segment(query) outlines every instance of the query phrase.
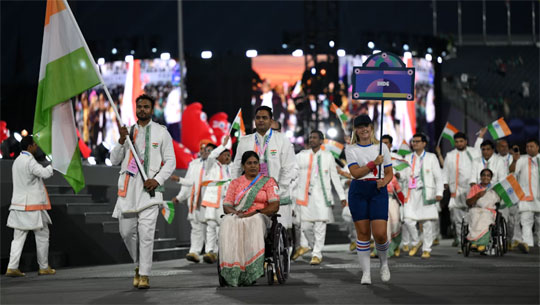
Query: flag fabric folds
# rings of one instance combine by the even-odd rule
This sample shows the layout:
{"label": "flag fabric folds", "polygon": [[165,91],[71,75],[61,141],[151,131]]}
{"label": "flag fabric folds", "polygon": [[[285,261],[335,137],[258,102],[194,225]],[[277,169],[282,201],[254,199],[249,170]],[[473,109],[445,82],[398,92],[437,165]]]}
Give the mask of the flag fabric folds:
{"label": "flag fabric folds", "polygon": [[246,134],[245,127],[243,120],[242,113],[242,109],[240,108],[231,126],[231,129],[239,131],[241,136],[243,136]]}
{"label": "flag fabric folds", "polygon": [[499,119],[493,122],[487,126],[488,130],[495,141],[503,137],[505,137],[512,134],[510,133],[512,133],[510,129],[503,118],[499,118]]}
{"label": "flag fabric folds", "polygon": [[402,156],[404,156],[412,152],[409,146],[405,140],[403,140],[403,141],[399,148],[397,153]]}
{"label": "flag fabric folds", "polygon": [[453,147],[454,145],[454,138],[453,138],[455,133],[459,132],[459,130],[451,124],[448,122],[447,122],[441,136],[442,137],[450,141]]}
{"label": "flag fabric folds", "polygon": [[330,109],[332,112],[336,114],[342,125],[344,130],[346,130],[347,123],[349,119],[347,115],[334,103],[332,103]]}
{"label": "flag fabric folds", "polygon": [[162,206],[161,213],[168,224],[171,224],[174,218],[175,212],[174,204],[170,201],[164,201],[162,204]]}
{"label": "flag fabric folds", "polygon": [[509,207],[518,203],[525,195],[522,189],[516,179],[513,175],[508,175],[506,178],[493,185],[493,189],[499,196],[504,203],[501,207]]}
{"label": "flag fabric folds", "polygon": [[46,154],[52,157],[52,167],[62,173],[75,192],[79,192],[85,185],[72,105],[69,99],[100,83],[100,79],[96,72],[93,59],[87,50],[85,41],[72,14],[66,1],[60,0],[47,0],[46,12],[37,97],[36,103],[33,132],[35,141]]}
{"label": "flag fabric folds", "polygon": [[232,179],[228,179],[226,180],[206,180],[201,182],[201,186],[221,186],[226,184],[230,182],[231,180]]}
{"label": "flag fabric folds", "polygon": [[326,150],[330,152],[335,157],[333,158],[339,159],[342,152],[344,148],[344,145],[336,141],[332,140],[325,139],[324,141],[324,145],[322,147],[323,150]]}

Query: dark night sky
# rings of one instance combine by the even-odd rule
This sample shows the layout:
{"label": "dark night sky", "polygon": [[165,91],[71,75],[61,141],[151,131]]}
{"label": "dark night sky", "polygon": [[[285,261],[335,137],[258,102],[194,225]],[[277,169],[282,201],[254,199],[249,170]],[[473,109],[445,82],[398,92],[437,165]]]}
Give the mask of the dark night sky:
{"label": "dark night sky", "polygon": [[[304,31],[304,1],[280,1],[185,1],[183,5],[185,53],[196,57],[205,48],[214,51],[216,55],[244,54],[245,50],[252,48],[259,50],[259,54],[283,52],[281,46],[285,32],[293,35]],[[157,47],[159,52],[169,51],[175,58],[177,53],[177,1],[68,1],[95,58],[103,57],[113,59],[110,51],[114,46],[120,50],[117,58],[121,59],[132,49],[136,50],[135,57],[151,57],[150,48]],[[12,115],[23,111],[33,111],[37,86],[45,10],[45,1],[2,1],[1,6],[1,120],[8,120],[8,126],[20,126],[21,117]],[[339,30],[337,39],[338,46],[350,50],[365,48],[365,33],[371,33],[376,43],[377,33],[403,33],[407,35],[432,35],[432,1],[338,1]],[[531,1],[512,1],[512,34],[531,34]],[[439,33],[457,33],[457,5],[455,1],[437,1],[438,20]],[[463,33],[481,34],[482,28],[481,17],[482,1],[463,1]],[[487,22],[488,34],[506,34],[506,10],[504,1],[487,1],[488,17]],[[24,125],[32,124],[31,113],[23,119]],[[536,12],[538,26],[538,8],[540,4],[536,2]]]}

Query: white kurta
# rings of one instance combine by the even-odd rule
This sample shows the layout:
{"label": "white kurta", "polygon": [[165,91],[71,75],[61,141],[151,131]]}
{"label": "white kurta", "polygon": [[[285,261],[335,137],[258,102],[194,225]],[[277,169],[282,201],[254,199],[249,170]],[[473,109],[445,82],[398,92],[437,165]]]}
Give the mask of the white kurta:
{"label": "white kurta", "polygon": [[[327,205],[327,200],[330,205],[334,205],[332,191],[332,183],[337,193],[340,200],[345,200],[346,198],[336,167],[333,155],[326,151],[320,150],[315,153],[315,155],[311,149],[305,150],[296,155],[299,168],[299,179],[296,194],[296,201],[300,210],[301,221],[328,221],[332,218],[332,207]],[[322,174],[322,179],[324,186],[324,192],[319,173],[318,159],[320,156],[321,166],[320,171]],[[307,205],[302,205],[305,201],[306,192],[308,195]],[[310,174],[309,180],[308,173]]]}
{"label": "white kurta", "polygon": [[[149,162],[147,175],[149,179],[155,179],[161,187],[171,175],[176,167],[176,160],[172,144],[172,139],[165,127],[157,123],[151,121],[147,126],[141,127],[135,123],[134,133],[137,134],[134,145],[137,149],[140,158],[144,159],[146,149],[149,154],[148,158]],[[130,150],[127,141],[122,145],[116,145],[111,152],[111,162],[115,165],[121,164],[120,176],[118,182],[119,194],[112,217],[118,218],[119,213],[137,213],[153,205],[160,205],[163,201],[163,196],[162,192],[156,191],[154,197],[150,197],[149,193],[144,190],[144,184],[141,178],[141,173],[139,172],[132,176],[128,174],[128,165],[130,161]],[[145,143],[146,133],[150,132],[149,139],[149,143]],[[124,191],[126,195],[121,195]]]}
{"label": "white kurta", "polygon": [[[282,133],[273,131],[270,129],[262,136],[256,132],[253,134],[247,135],[240,138],[233,164],[231,169],[232,179],[238,178],[242,174],[241,159],[245,151],[255,151],[259,153],[261,163],[267,162],[269,175],[277,181],[279,187],[280,205],[284,205],[291,204],[289,187],[291,182],[294,178],[294,169],[296,161],[294,153],[294,149],[289,139]],[[264,149],[266,136],[270,137],[265,153],[258,149],[255,139],[256,137],[262,149]]]}
{"label": "white kurta", "polygon": [[495,183],[503,179],[507,176],[508,169],[506,170],[504,169],[503,160],[499,158],[493,155],[487,160],[482,157],[478,158],[473,161],[473,168],[471,174],[470,183],[474,183],[479,184],[480,182],[480,174],[482,170],[486,168],[490,169],[493,173],[491,184]]}
{"label": "white kurta", "polygon": [[205,222],[205,207],[200,206],[206,187],[202,187],[200,186],[204,178],[206,167],[206,160],[202,160],[201,158],[197,158],[189,163],[188,169],[182,183],[181,189],[176,197],[181,202],[186,202],[188,206],[188,210],[187,219],[191,221],[194,220],[201,222]]}
{"label": "white kurta", "polygon": [[[225,197],[229,183],[219,186],[207,186],[203,195],[202,205],[205,206],[205,220],[213,220],[221,222],[221,216],[224,215],[223,206],[223,200]],[[215,181],[231,179],[230,164],[222,164],[216,159],[226,148],[221,145],[212,151],[207,160],[207,166],[203,181],[211,180]]]}
{"label": "white kurta", "polygon": [[540,161],[540,156],[538,153],[536,156],[532,157],[528,155],[523,156],[517,161],[516,166],[515,175],[525,195],[523,199],[519,203],[519,212],[540,212],[540,195],[539,174],[539,170],[538,166]]}
{"label": "white kurta", "polygon": [[[444,184],[448,184],[451,195],[449,206],[450,209],[456,208],[463,209],[467,209],[466,198],[470,188],[470,184],[473,168],[474,160],[477,156],[474,149],[468,147],[462,151],[455,149],[448,153],[445,159],[443,173]],[[459,167],[456,169],[456,164]],[[457,177],[457,183],[455,182]]]}
{"label": "white kurta", "polygon": [[[410,181],[413,177],[416,181],[416,188],[411,188],[407,187],[407,197],[404,207],[404,218],[417,221],[422,220],[434,220],[438,219],[438,214],[437,205],[435,201],[436,196],[442,196],[444,188],[442,179],[440,166],[436,155],[425,151],[419,155],[415,153],[411,154],[408,161],[411,166],[403,170],[401,175],[401,179],[406,179]],[[412,167],[414,162],[414,172]],[[423,192],[425,192],[425,199],[423,193]]]}

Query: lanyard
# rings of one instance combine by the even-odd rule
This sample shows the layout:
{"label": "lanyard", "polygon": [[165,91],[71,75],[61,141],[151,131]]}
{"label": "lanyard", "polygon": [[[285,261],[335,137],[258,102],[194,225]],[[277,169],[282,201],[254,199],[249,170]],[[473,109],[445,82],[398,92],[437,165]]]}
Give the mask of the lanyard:
{"label": "lanyard", "polygon": [[484,169],[489,167],[489,161],[485,162],[487,161],[483,158],[485,157],[482,157],[482,161]]}
{"label": "lanyard", "polygon": [[265,156],[265,153],[267,149],[270,139],[273,133],[273,130],[271,129],[269,134],[266,138],[264,146],[264,148],[261,148],[261,146],[258,140],[257,134],[254,135],[255,137],[256,146],[258,151],[256,152],[260,155],[258,156]]}
{"label": "lanyard", "polygon": [[[415,176],[414,175],[414,171],[416,163],[416,153],[413,153],[413,155],[411,157],[412,168],[411,177]],[[419,166],[421,172],[423,161],[424,156],[425,158],[426,151],[424,151],[422,155],[420,157]]]}
{"label": "lanyard", "polygon": [[239,199],[254,185],[261,176],[261,174],[259,173],[248,186],[239,193],[235,198],[235,205],[239,203]]}

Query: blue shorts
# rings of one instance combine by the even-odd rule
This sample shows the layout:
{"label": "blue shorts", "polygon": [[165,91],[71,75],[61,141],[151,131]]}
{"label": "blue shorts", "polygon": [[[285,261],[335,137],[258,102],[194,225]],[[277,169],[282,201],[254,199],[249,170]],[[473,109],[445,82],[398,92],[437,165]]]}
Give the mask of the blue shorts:
{"label": "blue shorts", "polygon": [[388,192],[386,187],[379,189],[377,189],[376,181],[369,181],[353,180],[350,186],[348,198],[349,209],[352,215],[353,221],[368,220],[388,220]]}

